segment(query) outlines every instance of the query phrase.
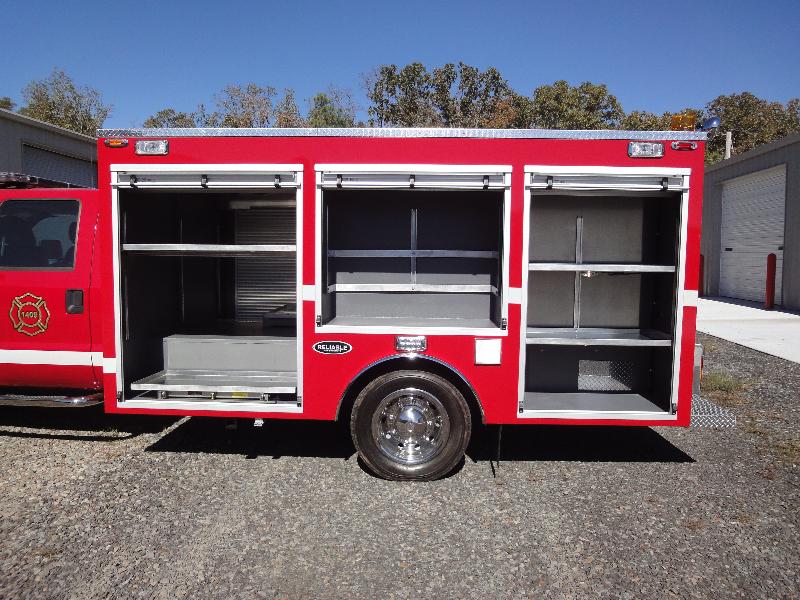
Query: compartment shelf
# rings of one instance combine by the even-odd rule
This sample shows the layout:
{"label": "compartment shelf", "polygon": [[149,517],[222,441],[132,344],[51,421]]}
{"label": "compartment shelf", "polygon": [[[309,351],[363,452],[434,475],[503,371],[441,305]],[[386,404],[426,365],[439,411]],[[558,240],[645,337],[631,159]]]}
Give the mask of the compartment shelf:
{"label": "compartment shelf", "polygon": [[333,249],[328,251],[328,256],[334,258],[478,258],[495,259],[499,257],[499,253],[495,251],[446,250],[405,249],[403,250],[337,250]]}
{"label": "compartment shelf", "polygon": [[377,292],[381,293],[392,292],[399,292],[456,293],[468,294],[479,293],[491,293],[496,295],[498,292],[496,287],[491,285],[449,284],[330,284],[327,289],[328,293],[347,292]]}
{"label": "compartment shelf", "polygon": [[159,256],[198,256],[221,257],[248,257],[260,255],[292,255],[296,253],[296,245],[292,244],[122,244],[123,252],[138,253]]}
{"label": "compartment shelf", "polygon": [[525,411],[583,412],[656,413],[666,415],[666,411],[650,400],[640,394],[632,393],[566,392],[525,392],[523,407]]}
{"label": "compartment shelf", "polygon": [[586,271],[620,273],[675,273],[675,267],[670,265],[656,265],[650,264],[622,263],[609,264],[603,263],[583,263],[561,262],[530,262],[527,268],[531,271],[547,271],[580,272]]}
{"label": "compartment shelf", "polygon": [[645,330],[621,328],[584,328],[580,329],[568,328],[535,328],[529,327],[526,331],[526,344],[551,345],[602,346],[658,346],[669,347],[672,343],[671,337],[666,333],[654,330]]}
{"label": "compartment shelf", "polygon": [[173,392],[182,393],[237,393],[260,394],[296,394],[297,377],[295,372],[243,371],[187,370],[164,370],[130,384],[132,390],[139,391]]}

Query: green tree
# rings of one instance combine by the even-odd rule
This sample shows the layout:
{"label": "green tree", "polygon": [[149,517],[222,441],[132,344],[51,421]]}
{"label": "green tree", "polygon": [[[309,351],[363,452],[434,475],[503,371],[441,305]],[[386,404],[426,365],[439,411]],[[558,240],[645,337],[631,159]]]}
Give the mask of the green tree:
{"label": "green tree", "polygon": [[[722,95],[708,103],[705,110],[705,117],[718,116],[721,121],[720,132],[731,131],[733,139],[733,156],[794,133],[800,131],[800,98],[795,98],[784,104],[761,99],[749,92],[743,92],[738,94]],[[724,158],[725,136],[720,134],[710,137],[707,146],[707,162],[712,163]]]}
{"label": "green tree", "polygon": [[69,75],[62,70],[54,69],[52,73],[44,79],[30,82],[24,89],[22,93],[25,104],[20,110],[20,114],[87,135],[94,136],[110,114],[112,107],[103,103],[100,92],[87,86],[78,87]]}
{"label": "green tree", "polygon": [[14,101],[8,96],[0,97],[0,109],[8,110],[13,111],[16,105]]}
{"label": "green tree", "polygon": [[306,124],[300,113],[295,98],[294,90],[288,88],[284,90],[284,97],[275,105],[275,126],[281,128],[293,128],[302,127]]}
{"label": "green tree", "polygon": [[[395,65],[382,65],[365,78],[365,85],[371,105],[368,110],[373,125],[411,127],[486,127],[498,121],[496,114],[502,107],[507,113],[510,108],[519,108],[519,102],[514,102],[514,93],[498,71],[490,67],[484,71],[463,63],[448,63],[429,72],[423,64],[416,62],[400,68]],[[507,116],[503,121],[515,121]]]}
{"label": "green tree", "polygon": [[308,125],[312,127],[330,127],[341,128],[354,127],[356,123],[356,110],[355,105],[349,92],[332,86],[327,92],[318,93],[311,99],[307,119]]}
{"label": "green tree", "polygon": [[242,128],[258,128],[271,126],[275,115],[273,101],[276,94],[275,88],[269,86],[261,87],[254,83],[250,83],[243,85],[227,85],[220,94],[216,96],[216,108],[215,112],[205,117],[206,125],[211,126]]}
{"label": "green tree", "polygon": [[191,128],[197,126],[194,113],[179,112],[172,108],[167,108],[159,111],[145,120],[143,126],[149,128]]}
{"label": "green tree", "polygon": [[561,80],[549,85],[540,86],[534,91],[533,98],[532,120],[535,127],[554,129],[609,129],[618,127],[624,113],[616,97],[608,92],[606,84],[595,84],[591,82],[585,82],[573,87],[568,82]]}

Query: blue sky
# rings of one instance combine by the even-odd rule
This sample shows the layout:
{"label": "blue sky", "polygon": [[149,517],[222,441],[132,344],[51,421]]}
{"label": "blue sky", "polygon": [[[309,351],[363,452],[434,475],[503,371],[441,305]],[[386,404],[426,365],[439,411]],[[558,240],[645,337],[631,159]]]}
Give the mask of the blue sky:
{"label": "blue sky", "polygon": [[263,2],[242,0],[179,2],[167,0],[1,1],[3,20],[0,96],[8,95],[19,102],[23,85],[60,67],[79,83],[96,87],[115,108],[106,126],[135,126],[164,106],[193,111],[198,102],[212,103],[214,93],[232,82],[295,88],[300,103],[331,84],[351,89],[358,103],[367,104],[360,84],[362,74],[381,64],[420,61],[430,67],[459,60],[481,67],[496,66],[517,91],[528,94],[536,87],[563,78],[574,84],[587,80],[606,83],[626,110],[645,109],[658,112],[702,105],[717,95],[747,90],[771,100],[785,101],[800,94],[800,1],[741,2],[737,0],[673,2],[463,1],[445,2],[406,0],[395,2]]}

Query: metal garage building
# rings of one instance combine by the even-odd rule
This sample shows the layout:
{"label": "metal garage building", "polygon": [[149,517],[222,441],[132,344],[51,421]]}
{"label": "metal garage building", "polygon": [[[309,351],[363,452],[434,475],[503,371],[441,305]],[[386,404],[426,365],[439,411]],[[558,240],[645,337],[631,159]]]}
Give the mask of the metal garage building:
{"label": "metal garage building", "polygon": [[705,175],[702,239],[701,247],[705,263],[703,288],[706,294],[762,302],[765,296],[767,255],[774,253],[777,260],[775,292],[775,303],[790,309],[800,309],[800,134],[796,134],[708,167]]}
{"label": "metal garage building", "polygon": [[96,187],[96,138],[84,135],[9,111],[0,109],[0,173],[22,174],[49,181],[53,184],[86,187]]}

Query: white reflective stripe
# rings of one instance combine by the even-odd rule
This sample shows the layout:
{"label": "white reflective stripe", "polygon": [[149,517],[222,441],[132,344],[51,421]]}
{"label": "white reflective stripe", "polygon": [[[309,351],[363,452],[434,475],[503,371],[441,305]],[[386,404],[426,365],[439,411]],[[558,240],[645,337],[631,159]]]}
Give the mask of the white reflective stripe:
{"label": "white reflective stripe", "polygon": [[511,304],[522,304],[522,288],[516,287],[510,287],[508,290],[509,294],[508,295],[508,302]]}
{"label": "white reflective stripe", "polygon": [[93,366],[93,364],[99,364],[103,359],[102,353],[98,352],[64,351],[22,350],[0,350],[0,363],[12,364],[41,365],[86,366]]}
{"label": "white reflective stripe", "polygon": [[315,299],[316,285],[302,285],[302,301],[314,301]]}
{"label": "white reflective stripe", "polygon": [[117,359],[113,357],[111,358],[102,358],[102,365],[104,373],[116,373],[116,365]]}
{"label": "white reflective stripe", "polygon": [[698,291],[694,290],[684,290],[684,306],[698,306]]}

